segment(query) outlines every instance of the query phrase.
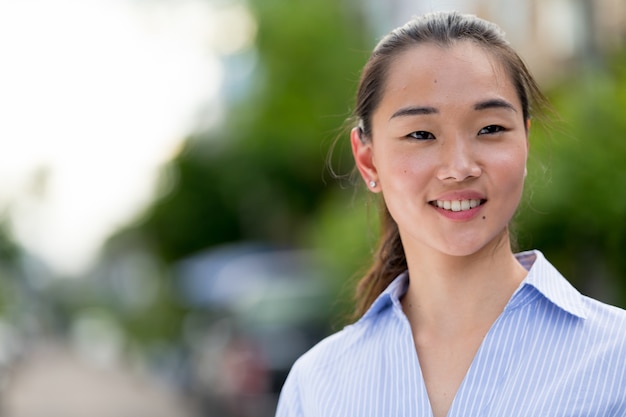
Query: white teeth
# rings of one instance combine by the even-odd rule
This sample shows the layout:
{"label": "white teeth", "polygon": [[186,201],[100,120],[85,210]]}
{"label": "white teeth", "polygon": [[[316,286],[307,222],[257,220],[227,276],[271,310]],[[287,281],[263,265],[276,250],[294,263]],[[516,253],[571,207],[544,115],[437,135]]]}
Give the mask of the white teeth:
{"label": "white teeth", "polygon": [[471,199],[469,200],[438,200],[435,202],[437,207],[456,212],[461,211],[465,211],[476,207],[480,205],[480,200],[476,199]]}

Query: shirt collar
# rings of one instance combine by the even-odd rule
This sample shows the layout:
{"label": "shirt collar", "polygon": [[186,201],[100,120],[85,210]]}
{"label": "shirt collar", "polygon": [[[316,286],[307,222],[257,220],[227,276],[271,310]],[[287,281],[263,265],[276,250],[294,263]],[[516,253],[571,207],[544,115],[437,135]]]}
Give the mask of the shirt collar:
{"label": "shirt collar", "polygon": [[408,276],[408,271],[405,271],[395,278],[389,285],[377,298],[359,321],[367,319],[376,315],[392,304],[398,312],[402,312],[402,308],[400,302],[400,300],[407,290],[409,281]]}
{"label": "shirt collar", "polygon": [[[556,269],[553,265],[549,263],[541,252],[537,250],[533,250],[516,254],[516,258],[524,268],[528,270],[528,274],[512,298],[512,301],[520,290],[526,286],[531,286],[557,307],[575,316],[583,319],[587,318],[587,313],[582,301],[582,296]],[[408,271],[405,271],[393,280],[387,288],[381,293],[363,316],[360,321],[376,315],[387,307],[393,305],[395,310],[401,313],[402,309],[400,302],[401,297],[405,294],[408,287]],[[510,302],[508,307],[513,307]]]}
{"label": "shirt collar", "polygon": [[561,309],[575,316],[583,319],[587,318],[587,312],[582,300],[582,296],[558,271],[553,265],[549,263],[541,252],[537,250],[533,250],[516,254],[517,261],[528,270],[528,274],[520,286],[520,289],[526,286],[531,286],[552,303]]}

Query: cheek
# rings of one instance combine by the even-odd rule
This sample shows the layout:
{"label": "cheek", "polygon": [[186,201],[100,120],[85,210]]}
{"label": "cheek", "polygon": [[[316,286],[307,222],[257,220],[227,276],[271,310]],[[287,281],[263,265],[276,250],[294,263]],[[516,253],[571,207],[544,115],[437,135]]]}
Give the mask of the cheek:
{"label": "cheek", "polygon": [[396,150],[387,150],[387,152],[378,154],[377,165],[380,179],[383,183],[387,182],[389,186],[393,188],[395,183],[405,189],[407,182],[413,183],[422,183],[429,179],[429,175],[432,176],[432,165],[436,158],[429,157],[426,152],[412,152],[406,149],[400,149]]}
{"label": "cheek", "polygon": [[484,160],[492,165],[491,166],[502,172],[503,175],[515,177],[519,172],[523,173],[526,166],[527,158],[527,149],[524,143],[511,145],[488,149],[486,148],[483,149],[483,155],[488,155],[488,158]]}
{"label": "cheek", "polygon": [[498,160],[496,162],[497,171],[495,174],[505,183],[504,185],[510,188],[512,192],[518,192],[524,185],[527,156],[525,149],[518,149],[514,151],[500,154]]}

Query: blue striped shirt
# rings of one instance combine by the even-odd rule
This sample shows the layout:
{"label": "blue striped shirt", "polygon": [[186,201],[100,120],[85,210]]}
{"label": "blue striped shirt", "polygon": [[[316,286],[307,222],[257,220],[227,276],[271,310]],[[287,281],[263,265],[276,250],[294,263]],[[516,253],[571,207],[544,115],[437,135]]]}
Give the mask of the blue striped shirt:
{"label": "blue striped shirt", "polygon": [[[626,311],[580,295],[537,250],[516,255],[529,272],[485,337],[451,405],[448,417],[525,416],[576,417],[626,417]],[[406,272],[394,280],[360,320],[322,341],[299,359],[294,365],[281,392],[276,417],[346,417],[350,416],[409,417],[433,416],[415,348],[410,325],[399,302],[409,283]]]}

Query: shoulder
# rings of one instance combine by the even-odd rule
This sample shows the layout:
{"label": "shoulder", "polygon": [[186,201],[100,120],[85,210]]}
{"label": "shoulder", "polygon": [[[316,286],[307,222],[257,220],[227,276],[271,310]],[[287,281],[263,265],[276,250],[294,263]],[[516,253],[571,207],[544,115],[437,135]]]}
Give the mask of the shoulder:
{"label": "shoulder", "polygon": [[380,349],[379,320],[362,320],[346,327],[340,331],[324,339],[299,358],[293,365],[283,386],[280,394],[276,416],[281,417],[288,417],[308,415],[330,415],[323,408],[332,402],[331,399],[344,396],[354,382],[355,371],[363,367],[369,360],[376,355],[375,350]]}
{"label": "shoulder", "polygon": [[407,330],[401,316],[396,310],[396,306],[388,299],[376,305],[376,303],[360,320],[325,338],[300,357],[294,364],[290,372],[301,384],[310,385],[318,380],[329,380],[340,378],[342,374],[370,362],[379,356],[381,352],[385,351],[389,340],[400,340]]}
{"label": "shoulder", "polygon": [[612,305],[607,304],[596,299],[581,295],[581,299],[587,313],[587,326],[594,330],[608,335],[612,335],[619,340],[620,338],[626,347],[626,310]]}
{"label": "shoulder", "polygon": [[[607,304],[582,294],[574,287],[569,282],[552,264],[548,262],[541,252],[535,250],[526,252],[516,255],[521,264],[529,271],[523,284],[533,288],[544,297],[547,306],[551,306],[553,311],[560,311],[582,320],[583,327],[594,328],[600,331],[604,330],[610,332],[626,328],[626,311],[618,307]],[[621,331],[619,335],[626,338],[626,332]]]}
{"label": "shoulder", "polygon": [[[573,287],[539,251],[532,251],[517,255],[518,259],[529,271],[525,280],[511,307],[524,305],[533,306],[527,311],[535,333],[542,335],[542,341],[550,337],[552,347],[558,352],[570,352],[585,356],[590,362],[618,363],[626,361],[626,311],[581,294],[577,289]],[[619,366],[612,371],[626,375]]]}
{"label": "shoulder", "polygon": [[[411,357],[415,355],[410,328],[399,303],[399,297],[405,289],[408,279],[408,274],[402,274],[380,295],[360,320],[321,341],[298,359],[294,364],[281,391],[278,404],[277,417],[311,415],[336,416],[351,415],[350,406],[361,403],[361,395],[355,393],[378,385],[383,378],[381,373],[383,368],[392,366],[389,360],[397,364],[406,363],[406,357],[402,353],[410,352]],[[372,391],[378,392],[378,388]]]}

